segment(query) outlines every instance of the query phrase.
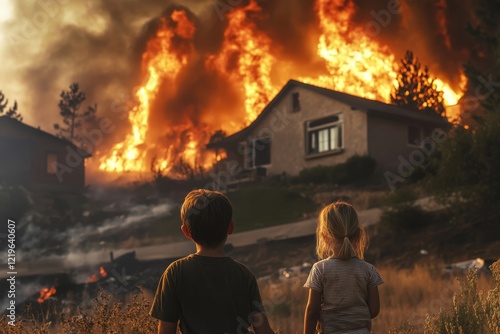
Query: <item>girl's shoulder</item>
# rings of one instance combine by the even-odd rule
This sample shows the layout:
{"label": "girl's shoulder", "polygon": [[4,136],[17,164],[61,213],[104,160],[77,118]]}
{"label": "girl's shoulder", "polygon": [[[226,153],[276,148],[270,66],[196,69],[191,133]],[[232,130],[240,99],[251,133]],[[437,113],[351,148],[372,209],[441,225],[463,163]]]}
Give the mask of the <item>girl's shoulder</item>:
{"label": "girl's shoulder", "polygon": [[364,259],[360,259],[356,257],[349,260],[343,260],[335,258],[327,258],[319,261],[314,264],[314,266],[318,267],[355,267],[364,268],[370,271],[372,270],[376,270],[375,266],[370,263],[366,262]]}

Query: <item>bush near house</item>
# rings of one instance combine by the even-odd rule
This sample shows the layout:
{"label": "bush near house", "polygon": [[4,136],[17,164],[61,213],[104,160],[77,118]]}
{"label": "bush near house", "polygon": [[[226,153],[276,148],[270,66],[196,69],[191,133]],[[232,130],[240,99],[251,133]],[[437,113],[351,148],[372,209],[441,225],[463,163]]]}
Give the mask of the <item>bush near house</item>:
{"label": "bush near house", "polygon": [[415,202],[418,198],[417,194],[409,187],[402,187],[390,192],[386,197],[380,221],[383,227],[387,228],[389,232],[399,232],[416,230],[428,225],[432,218],[429,213],[425,212],[421,207],[415,204]]}
{"label": "bush near house", "polygon": [[351,157],[344,163],[328,166],[322,165],[310,168],[306,168],[301,171],[295,181],[299,183],[314,183],[312,184],[328,183],[342,185],[346,185],[356,183],[362,183],[367,181],[374,173],[376,166],[376,160],[369,156],[363,156],[355,155]]}

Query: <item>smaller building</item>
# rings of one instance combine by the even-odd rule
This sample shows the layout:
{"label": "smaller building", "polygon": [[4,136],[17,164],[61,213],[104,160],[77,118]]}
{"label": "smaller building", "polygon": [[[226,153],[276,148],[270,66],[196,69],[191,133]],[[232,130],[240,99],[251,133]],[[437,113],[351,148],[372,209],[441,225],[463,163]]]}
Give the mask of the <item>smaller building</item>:
{"label": "smaller building", "polygon": [[244,129],[221,140],[208,144],[207,148],[226,152],[227,160],[233,162],[232,169],[241,171],[241,175],[252,173],[263,175],[277,175],[285,173],[294,176],[304,169],[320,165],[332,165],[344,162],[354,155],[369,155],[377,161],[377,174],[382,182],[386,173],[393,173],[391,177],[407,177],[400,174],[402,164],[423,163],[433,144],[428,140],[443,133],[450,126],[446,119],[436,114],[409,110],[395,106],[299,82],[291,79],[264,109],[254,122]]}
{"label": "smaller building", "polygon": [[89,153],[79,148],[70,142],[6,116],[1,116],[0,121],[0,181],[12,185],[20,185],[34,191],[76,192],[85,189],[85,160],[91,156]]}

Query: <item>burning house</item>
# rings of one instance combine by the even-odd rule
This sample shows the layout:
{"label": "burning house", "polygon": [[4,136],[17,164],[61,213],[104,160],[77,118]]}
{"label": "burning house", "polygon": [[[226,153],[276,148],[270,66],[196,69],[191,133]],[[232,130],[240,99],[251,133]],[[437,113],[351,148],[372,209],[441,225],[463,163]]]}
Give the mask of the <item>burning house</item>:
{"label": "burning house", "polygon": [[424,139],[432,137],[434,131],[447,129],[448,121],[436,114],[408,110],[381,102],[367,99],[299,82],[291,79],[249,126],[221,140],[208,144],[207,148],[226,151],[228,161],[235,161],[245,171],[259,171],[268,175],[277,175],[281,174],[296,175],[303,169],[321,165],[331,165],[344,162],[353,155],[369,155],[377,161],[379,174],[387,170],[395,171],[400,163],[399,156],[408,157],[417,148],[422,148]]}
{"label": "burning house", "polygon": [[[222,150],[216,154],[206,146],[213,134],[220,130],[232,136],[217,145],[229,145],[227,154],[232,155],[245,136],[252,135],[273,118],[273,109],[287,107],[296,119],[281,132],[272,134],[271,139],[255,138],[265,148],[244,166],[249,169],[264,165],[269,173],[297,173],[301,168],[321,164],[341,162],[353,154],[374,154],[382,171],[398,162],[397,156],[408,152],[415,141],[424,138],[432,128],[443,126],[444,120],[426,115],[414,113],[388,105],[397,74],[398,55],[405,51],[399,42],[408,37],[398,35],[404,24],[421,26],[417,11],[405,7],[393,17],[394,22],[377,36],[367,28],[373,17],[354,1],[341,2],[326,0],[266,2],[251,0],[221,12],[209,6],[200,12],[180,5],[169,6],[162,15],[147,24],[141,37],[140,67],[131,99],[123,103],[127,125],[118,127],[117,133],[94,153],[97,171],[106,175],[147,173],[154,168],[171,177],[182,178],[178,165],[207,170],[226,155]],[[445,106],[456,105],[461,96],[460,87],[467,80],[461,71],[462,58],[452,47],[463,48],[463,33],[455,34],[460,28],[446,8],[436,8],[432,22],[434,38],[447,49],[440,54],[429,51],[423,43],[414,51],[432,60],[438,76],[434,82],[444,93]],[[324,137],[326,132],[319,131],[324,126],[328,126],[335,141]]]}

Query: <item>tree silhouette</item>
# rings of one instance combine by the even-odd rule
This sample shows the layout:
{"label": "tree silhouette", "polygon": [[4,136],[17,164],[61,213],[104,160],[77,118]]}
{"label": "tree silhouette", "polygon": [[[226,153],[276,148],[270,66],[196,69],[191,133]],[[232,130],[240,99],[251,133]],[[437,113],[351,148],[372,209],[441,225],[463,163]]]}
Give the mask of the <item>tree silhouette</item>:
{"label": "tree silhouette", "polygon": [[445,110],[443,102],[443,92],[438,90],[434,82],[430,77],[429,71],[427,67],[422,68],[418,58],[414,57],[413,53],[408,50],[401,62],[401,66],[398,73],[397,79],[398,83],[391,94],[391,103],[400,106],[405,106],[411,109],[434,112],[441,116],[445,116]]}
{"label": "tree silhouette", "polygon": [[[220,129],[219,129],[212,134],[209,140],[209,143],[214,143],[218,142],[227,137],[227,133],[224,130]],[[216,158],[218,161],[219,155],[219,148],[217,147],[216,146],[215,151]]]}
{"label": "tree silhouette", "polygon": [[6,107],[7,109],[8,101],[0,90],[0,114],[5,113],[6,116],[13,118],[19,121],[20,121],[24,120],[20,113],[17,112],[17,103],[18,102],[14,101],[14,105],[5,111]]}
{"label": "tree silhouette", "polygon": [[78,83],[72,83],[68,91],[62,91],[60,95],[61,99],[58,104],[63,121],[63,126],[55,122],[54,127],[58,136],[74,143],[79,143],[82,139],[79,132],[82,125],[82,121],[89,121],[94,118],[97,108],[97,104],[88,107],[83,113],[79,113],[81,105],[86,98],[85,92],[80,91]]}
{"label": "tree silhouette", "polygon": [[[463,66],[468,80],[468,96],[474,96],[477,100],[478,104],[482,106],[486,112],[497,112],[500,105],[500,90],[498,89],[500,80],[500,24],[498,20],[498,0],[477,0],[476,19],[473,24],[469,22],[466,29],[472,38],[474,43],[469,62]],[[477,115],[472,115],[476,120],[480,120],[481,116]]]}

